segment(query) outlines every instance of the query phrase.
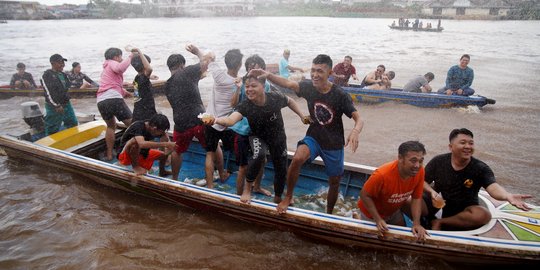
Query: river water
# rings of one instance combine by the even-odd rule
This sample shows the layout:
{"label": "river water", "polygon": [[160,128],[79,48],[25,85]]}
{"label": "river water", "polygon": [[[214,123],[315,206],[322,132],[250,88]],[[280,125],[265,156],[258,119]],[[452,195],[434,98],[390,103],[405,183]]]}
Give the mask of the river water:
{"label": "river water", "polygon": [[[448,135],[452,128],[467,127],[475,133],[476,156],[492,167],[499,183],[511,192],[532,194],[537,197],[530,201],[539,204],[537,178],[540,173],[540,90],[540,21],[443,21],[444,32],[440,33],[403,32],[387,29],[392,19],[317,18],[285,18],[202,18],[35,21],[11,21],[0,26],[0,84],[8,84],[17,62],[24,62],[36,79],[49,66],[48,57],[58,52],[68,59],[66,70],[76,61],[82,63],[82,70],[93,79],[99,79],[104,51],[109,47],[123,47],[128,44],[139,47],[152,58],[154,73],[165,80],[169,75],[165,63],[170,53],[183,53],[189,65],[197,60],[183,49],[187,43],[194,43],[204,51],[212,50],[223,64],[223,54],[230,48],[240,48],[245,56],[257,53],[269,63],[277,63],[284,48],[291,49],[290,65],[307,68],[318,53],[329,54],[337,64],[346,55],[351,55],[360,78],[380,64],[397,73],[393,85],[402,86],[413,76],[432,71],[436,77],[432,84],[436,90],[443,85],[448,68],[457,63],[463,53],[471,54],[470,66],[476,71],[473,86],[479,94],[498,100],[496,104],[484,108],[428,109],[396,104],[356,105],[365,123],[357,153],[346,150],[346,161],[376,166],[396,158],[398,145],[405,140],[419,140],[427,146],[427,159],[447,151]],[[437,259],[396,252],[383,252],[370,249],[352,249],[319,243],[285,232],[249,224],[219,215],[161,203],[104,187],[78,175],[32,163],[0,156],[0,269],[168,269],[172,268],[193,269],[207,268],[290,269],[451,269],[448,265]],[[0,100],[0,133],[18,133],[26,128],[21,119],[19,104],[30,99],[43,103],[43,98],[19,98]],[[297,140],[304,135],[306,130],[292,113],[284,109],[289,150],[294,151]],[[97,113],[95,98],[73,100],[74,108],[80,112]],[[213,79],[207,78],[200,83],[203,100],[207,102]],[[171,117],[170,104],[162,97],[156,97],[157,108]],[[124,76],[131,81],[136,72],[131,68]],[[353,121],[345,118],[346,133],[351,129]],[[299,100],[306,113],[305,101]]]}

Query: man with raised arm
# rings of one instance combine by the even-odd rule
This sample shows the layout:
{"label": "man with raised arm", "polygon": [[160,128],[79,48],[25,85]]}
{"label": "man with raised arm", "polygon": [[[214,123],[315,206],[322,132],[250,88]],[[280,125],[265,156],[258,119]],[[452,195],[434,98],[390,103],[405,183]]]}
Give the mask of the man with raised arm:
{"label": "man with raised arm", "polygon": [[199,58],[199,63],[185,67],[186,59],[180,54],[174,54],[169,56],[167,63],[172,76],[167,80],[165,87],[165,93],[170,104],[173,110],[174,130],[173,135],[173,140],[176,144],[176,149],[171,156],[172,179],[176,180],[180,171],[182,163],[182,155],[188,148],[193,138],[196,137],[204,148],[206,146],[204,133],[205,127],[197,115],[206,112],[199,92],[198,83],[207,69],[209,63],[213,56],[211,53],[205,55],[195,46],[190,44],[186,46],[186,50]]}
{"label": "man with raised arm", "polygon": [[[311,80],[305,80],[297,82],[283,78],[260,69],[254,69],[248,74],[264,77],[273,83],[279,86],[291,89],[299,96],[307,100],[311,121],[306,136],[299,143],[287,173],[287,191],[285,197],[277,206],[278,213],[285,213],[292,201],[294,189],[302,166],[307,161],[312,162],[318,155],[324,160],[326,172],[329,178],[329,188],[327,202],[327,213],[332,213],[335,204],[338,196],[340,180],[344,170],[344,146],[351,144],[351,148],[354,153],[358,146],[358,137],[363,127],[363,123],[358,112],[353,105],[351,97],[338,86],[327,80],[332,73],[332,59],[327,55],[321,54],[314,58],[310,72]],[[342,114],[354,119],[355,124],[345,142]]]}

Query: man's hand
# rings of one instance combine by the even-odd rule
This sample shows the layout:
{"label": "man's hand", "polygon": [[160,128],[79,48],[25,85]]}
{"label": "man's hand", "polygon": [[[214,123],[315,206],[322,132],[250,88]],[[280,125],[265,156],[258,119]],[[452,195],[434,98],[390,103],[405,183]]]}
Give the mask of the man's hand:
{"label": "man's hand", "polygon": [[350,133],[346,141],[345,146],[346,148],[349,144],[350,142],[351,146],[351,149],[354,154],[358,147],[358,137],[360,133],[361,132],[354,128],[353,128]]}
{"label": "man's hand", "polygon": [[424,243],[426,239],[426,236],[430,236],[429,235],[425,229],[425,228],[418,224],[414,225],[413,224],[412,231],[413,235],[416,236],[417,240],[417,242]]}
{"label": "man's hand", "polygon": [[457,95],[463,95],[463,92],[465,92],[461,89],[459,89],[456,91]]}
{"label": "man's hand", "polygon": [[507,201],[514,206],[522,210],[527,211],[531,210],[531,208],[524,202],[524,198],[525,199],[533,197],[531,195],[517,194],[509,194],[507,198]]}
{"label": "man's hand", "polygon": [[449,89],[448,90],[447,89],[445,93],[447,94],[445,95],[452,95],[453,94],[453,90]]}
{"label": "man's hand", "polygon": [[55,111],[58,113],[62,113],[63,114],[64,113],[64,109],[63,106],[57,106],[59,107],[55,107]]}
{"label": "man's hand", "polygon": [[308,125],[312,123],[312,121],[311,117],[309,115],[301,117],[301,120],[304,125]]}
{"label": "man's hand", "polygon": [[388,227],[386,222],[381,218],[379,221],[376,221],[377,229],[378,229],[378,233],[379,237],[384,237],[385,233],[389,231]]}
{"label": "man's hand", "polygon": [[248,74],[248,76],[256,76],[258,78],[265,78],[271,73],[264,71],[266,70],[258,69],[252,69]]}
{"label": "man's hand", "polygon": [[193,54],[198,56],[200,53],[200,52],[199,48],[192,44],[187,44],[189,45],[186,45],[185,49],[189,52]]}

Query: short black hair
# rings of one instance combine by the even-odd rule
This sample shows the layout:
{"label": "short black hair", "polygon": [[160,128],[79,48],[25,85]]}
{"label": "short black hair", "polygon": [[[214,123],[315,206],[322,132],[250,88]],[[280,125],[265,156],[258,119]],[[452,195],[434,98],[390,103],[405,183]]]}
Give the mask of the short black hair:
{"label": "short black hair", "polygon": [[435,76],[432,72],[428,72],[423,76],[425,77],[429,80],[431,81],[432,80],[436,77]]}
{"label": "short black hair", "polygon": [[425,156],[426,152],[424,145],[418,141],[408,141],[403,143],[399,146],[398,151],[399,156],[403,157],[409,152],[422,152]]}
{"label": "short black hair", "polygon": [[15,66],[19,69],[24,68],[26,67],[24,63],[20,62]]}
{"label": "short black hair", "polygon": [[263,86],[266,84],[266,78],[262,77],[258,77],[254,75],[249,75],[249,73],[242,77],[243,84],[245,85],[246,81],[250,79],[255,79],[260,82]]}
{"label": "short black hair", "polygon": [[388,71],[388,75],[387,75],[390,80],[394,79],[395,77],[395,72],[393,71]]}
{"label": "short black hair", "polygon": [[466,58],[470,60],[470,55],[468,54],[463,54],[460,59],[460,60],[464,58]]}
{"label": "short black hair", "polygon": [[472,138],[474,138],[473,132],[465,128],[461,128],[459,129],[454,129],[450,132],[449,139],[450,142],[460,134],[462,134],[470,136]]}
{"label": "short black hair", "polygon": [[248,71],[258,64],[261,69],[266,70],[266,65],[264,59],[257,54],[256,54],[249,56],[245,61],[245,65],[246,71]]}
{"label": "short black hair", "polygon": [[376,67],[379,68],[380,67],[381,69],[382,67],[385,72],[386,68],[383,64],[382,64],[381,64]]}
{"label": "short black hair", "polygon": [[104,55],[106,60],[108,60],[112,59],[117,56],[122,56],[122,50],[121,50],[118,48],[110,47],[112,48],[107,49]]}
{"label": "short black hair", "polygon": [[72,68],[74,68],[78,66],[79,65],[81,64],[78,62],[73,62],[72,64]]}
{"label": "short black hair", "polygon": [[150,126],[154,127],[159,130],[165,131],[169,130],[170,126],[169,120],[168,120],[167,116],[166,116],[162,114],[157,114],[153,116],[152,116],[148,122]]}
{"label": "short black hair", "polygon": [[[131,64],[133,67],[137,72],[141,72],[144,70],[144,66],[140,57],[141,56],[136,56],[131,59]],[[148,55],[144,54],[144,56],[150,64],[151,60],[150,57]]]}
{"label": "short black hair", "polygon": [[353,60],[351,56],[348,55],[343,58],[347,58],[351,60],[352,61]]}
{"label": "short black hair", "polygon": [[169,69],[170,70],[174,70],[181,66],[185,65],[186,61],[182,54],[172,54],[168,57],[167,61],[167,65]]}
{"label": "short black hair", "polygon": [[326,64],[331,70],[333,66],[333,62],[330,56],[323,54],[319,54],[313,59],[312,63],[315,64]]}
{"label": "short black hair", "polygon": [[242,61],[243,56],[239,49],[232,49],[228,51],[227,51],[225,55],[225,63],[227,68],[230,69],[236,69],[240,67],[241,67]]}

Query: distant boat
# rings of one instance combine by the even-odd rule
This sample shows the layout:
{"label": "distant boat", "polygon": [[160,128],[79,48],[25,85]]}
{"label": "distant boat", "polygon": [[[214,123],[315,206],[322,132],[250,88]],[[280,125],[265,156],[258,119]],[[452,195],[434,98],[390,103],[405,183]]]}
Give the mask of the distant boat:
{"label": "distant boat", "polygon": [[409,30],[416,31],[433,32],[440,32],[444,30],[444,28],[443,27],[437,28],[415,28],[411,27],[395,26],[389,25],[389,28],[397,30],[405,30],[405,31]]}
{"label": "distant boat", "polygon": [[7,23],[7,21],[5,20],[0,20],[0,23]]}

